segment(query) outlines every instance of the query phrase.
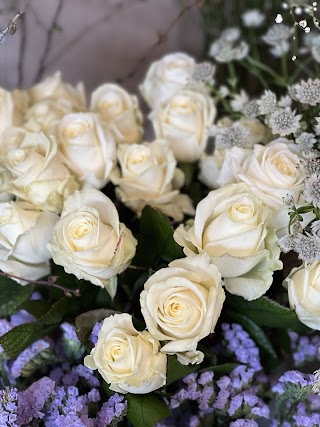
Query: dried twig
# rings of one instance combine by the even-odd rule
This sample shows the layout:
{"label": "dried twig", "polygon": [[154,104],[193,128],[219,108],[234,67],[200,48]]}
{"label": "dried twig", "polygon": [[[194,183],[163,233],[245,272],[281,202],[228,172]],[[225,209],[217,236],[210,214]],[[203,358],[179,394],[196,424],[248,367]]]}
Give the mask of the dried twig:
{"label": "dried twig", "polygon": [[15,15],[15,16],[1,32],[0,30],[0,44],[3,42],[8,33],[12,35],[15,33],[17,28],[16,23],[17,19],[23,14],[23,11],[20,12]]}
{"label": "dried twig", "polygon": [[6,277],[11,279],[15,279],[27,282],[28,284],[32,284],[40,286],[44,286],[53,287],[58,289],[64,292],[65,295],[69,297],[73,295],[78,297],[79,295],[80,297],[80,290],[78,289],[69,289],[57,284],[56,281],[58,280],[58,276],[49,276],[47,281],[45,280],[31,280],[27,279],[14,275],[0,271],[0,276]]}
{"label": "dried twig", "polygon": [[62,11],[63,7],[63,0],[58,0],[58,2],[56,10],[49,29],[47,30],[47,34],[44,49],[42,55],[40,59],[38,70],[35,76],[34,83],[36,83],[40,80],[44,73],[46,68],[46,61],[49,53],[51,49],[53,38],[54,33],[56,30],[58,26],[58,20]]}
{"label": "dried twig", "polygon": [[202,0],[196,0],[191,3],[184,6],[170,23],[167,28],[163,33],[158,32],[158,37],[156,42],[149,48],[142,58],[140,58],[128,74],[121,78],[117,79],[117,83],[123,83],[127,80],[134,77],[138,71],[141,66],[149,59],[149,57],[154,51],[157,47],[167,42],[169,34],[183,16],[192,9],[196,7],[200,9],[203,5]]}

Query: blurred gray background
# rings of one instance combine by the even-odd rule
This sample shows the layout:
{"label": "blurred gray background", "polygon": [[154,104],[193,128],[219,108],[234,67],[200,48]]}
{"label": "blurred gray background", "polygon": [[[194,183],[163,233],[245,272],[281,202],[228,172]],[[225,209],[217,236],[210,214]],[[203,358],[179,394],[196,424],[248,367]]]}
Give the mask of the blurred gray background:
{"label": "blurred gray background", "polygon": [[168,52],[183,51],[199,58],[203,55],[204,39],[199,1],[184,0],[0,0],[0,26],[2,30],[18,11],[25,10],[24,14],[17,22],[17,33],[12,36],[8,35],[0,48],[0,86],[10,90],[16,87],[27,87],[56,70],[62,70],[64,80],[73,83],[83,81],[88,92],[103,82],[117,82],[133,92],[142,79],[150,63]]}

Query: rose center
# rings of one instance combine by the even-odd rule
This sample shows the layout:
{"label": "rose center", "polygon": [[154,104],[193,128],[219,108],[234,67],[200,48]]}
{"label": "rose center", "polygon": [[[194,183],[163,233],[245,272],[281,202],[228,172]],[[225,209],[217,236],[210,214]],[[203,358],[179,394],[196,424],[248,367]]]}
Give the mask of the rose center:
{"label": "rose center", "polygon": [[105,95],[101,101],[99,103],[98,107],[103,116],[106,120],[111,119],[120,115],[124,110],[124,108],[123,103],[121,99],[118,95],[114,93],[110,93],[110,94]]}
{"label": "rose center", "polygon": [[16,149],[10,157],[10,162],[12,166],[16,166],[18,165],[26,159],[27,153],[26,151],[21,149]]}
{"label": "rose center", "polygon": [[281,155],[280,156],[276,156],[276,158],[272,160],[272,162],[282,175],[284,175],[288,176],[293,175],[294,171],[293,170],[292,164],[289,163],[288,160],[285,156]]}
{"label": "rose center", "polygon": [[90,132],[89,131],[91,127],[90,123],[86,122],[81,122],[83,123],[77,123],[66,126],[63,130],[63,136],[66,138],[75,138],[79,136],[88,132]]}

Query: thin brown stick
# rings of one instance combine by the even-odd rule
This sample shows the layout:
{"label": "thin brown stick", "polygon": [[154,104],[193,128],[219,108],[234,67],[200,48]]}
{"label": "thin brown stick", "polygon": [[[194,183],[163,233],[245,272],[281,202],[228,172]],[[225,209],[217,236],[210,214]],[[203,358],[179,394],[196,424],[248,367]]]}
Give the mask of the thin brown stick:
{"label": "thin brown stick", "polygon": [[141,66],[147,61],[149,57],[157,47],[167,42],[169,34],[183,16],[192,9],[196,7],[200,9],[203,5],[202,0],[196,0],[189,4],[184,6],[170,23],[164,33],[159,32],[157,41],[150,47],[143,57],[139,59],[129,73],[123,77],[119,79],[117,79],[117,83],[123,83],[127,80],[134,77],[138,71]]}
{"label": "thin brown stick", "polygon": [[78,289],[69,289],[57,284],[56,281],[58,280],[58,276],[49,276],[47,281],[43,280],[30,280],[14,275],[0,271],[0,276],[7,277],[7,278],[21,280],[27,282],[28,284],[32,284],[40,286],[43,286],[54,287],[64,292],[65,295],[69,297],[73,295],[78,297],[79,295],[80,297],[80,290]]}
{"label": "thin brown stick", "polygon": [[46,67],[45,63],[46,63],[47,58],[52,46],[53,36],[57,28],[57,23],[63,8],[63,0],[58,0],[58,2],[56,10],[49,29],[48,29],[46,38],[45,45],[42,55],[40,59],[38,70],[35,76],[34,83],[37,83],[42,77],[45,71]]}
{"label": "thin brown stick", "polygon": [[21,24],[21,29],[20,44],[19,51],[18,64],[17,69],[18,67],[17,87],[21,88],[23,84],[24,76],[24,68],[26,49],[27,38],[26,23],[25,14],[23,14],[20,19]]}

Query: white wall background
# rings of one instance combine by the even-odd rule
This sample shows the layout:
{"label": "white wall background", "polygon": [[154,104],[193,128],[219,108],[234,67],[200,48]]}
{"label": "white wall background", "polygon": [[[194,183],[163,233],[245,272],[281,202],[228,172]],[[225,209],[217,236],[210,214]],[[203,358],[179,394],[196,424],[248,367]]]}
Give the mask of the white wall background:
{"label": "white wall background", "polygon": [[[0,0],[0,27],[2,30],[18,10],[25,10],[24,18],[17,21],[17,33],[13,36],[7,36],[4,43],[0,45],[0,86],[10,89],[17,87],[28,87],[36,81],[57,70],[62,70],[64,80],[73,83],[83,81],[88,91],[107,81],[119,82],[132,92],[142,78],[150,62],[168,52],[183,51],[197,57],[201,57],[203,44],[200,13],[197,7],[187,7],[195,4],[195,0]],[[161,35],[166,36],[159,42]]]}

